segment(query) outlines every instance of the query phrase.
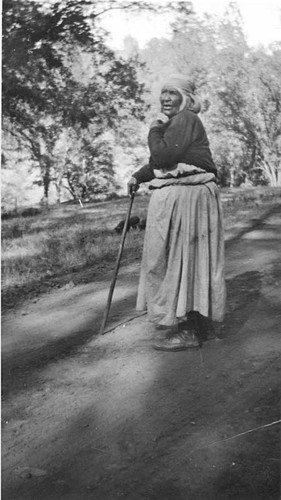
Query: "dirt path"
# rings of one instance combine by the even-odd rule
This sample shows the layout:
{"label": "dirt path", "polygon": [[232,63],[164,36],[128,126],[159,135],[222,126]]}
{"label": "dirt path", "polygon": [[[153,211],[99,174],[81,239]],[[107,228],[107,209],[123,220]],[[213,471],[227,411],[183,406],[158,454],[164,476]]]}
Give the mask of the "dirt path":
{"label": "dirt path", "polygon": [[276,500],[280,498],[280,422],[280,409],[281,297],[281,207],[236,234],[228,234],[226,271],[228,294],[227,314],[220,341],[206,343],[200,351],[161,353],[151,349],[152,340],[162,332],[154,332],[144,316],[127,321],[134,313],[138,274],[138,266],[125,267],[119,276],[109,325],[122,324],[102,337],[96,337],[108,290],[108,283],[102,282],[72,287],[72,284],[28,302],[19,309],[4,315],[2,326],[2,369],[3,375],[2,434],[2,500],[114,500],[120,498],[130,500],[220,500],[231,499]]}

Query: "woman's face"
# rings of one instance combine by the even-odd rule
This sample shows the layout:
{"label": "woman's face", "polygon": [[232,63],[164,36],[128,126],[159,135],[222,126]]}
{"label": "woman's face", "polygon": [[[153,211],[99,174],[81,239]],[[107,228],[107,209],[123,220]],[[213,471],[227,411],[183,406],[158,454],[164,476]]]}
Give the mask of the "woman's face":
{"label": "woman's face", "polygon": [[180,106],[182,102],[182,97],[180,93],[175,89],[171,88],[163,88],[160,95],[161,111],[165,115],[170,118],[176,115],[180,110]]}

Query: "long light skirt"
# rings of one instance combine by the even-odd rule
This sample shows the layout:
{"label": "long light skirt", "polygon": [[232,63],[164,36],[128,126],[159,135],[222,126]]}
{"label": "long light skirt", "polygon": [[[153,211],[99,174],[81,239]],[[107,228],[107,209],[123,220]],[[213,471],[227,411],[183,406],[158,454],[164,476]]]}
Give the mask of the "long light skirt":
{"label": "long light skirt", "polygon": [[147,310],[149,320],[162,325],[174,325],[185,319],[189,311],[197,311],[201,314],[215,321],[221,321],[224,315],[225,303],[224,258],[224,240],[223,235],[222,212],[218,187],[213,181],[202,185],[173,185],[154,190],[149,204],[139,286],[137,302],[137,310]]}

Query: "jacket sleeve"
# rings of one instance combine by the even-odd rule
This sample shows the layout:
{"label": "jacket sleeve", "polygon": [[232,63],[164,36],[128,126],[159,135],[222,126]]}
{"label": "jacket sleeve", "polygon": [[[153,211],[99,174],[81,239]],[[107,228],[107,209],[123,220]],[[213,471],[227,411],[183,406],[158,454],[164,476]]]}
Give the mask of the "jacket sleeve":
{"label": "jacket sleeve", "polygon": [[173,117],[167,126],[151,128],[148,137],[148,143],[152,159],[155,165],[155,168],[169,168],[182,161],[185,153],[193,141],[197,133],[197,126],[196,115],[190,112],[191,113],[180,113]]}
{"label": "jacket sleeve", "polygon": [[137,180],[138,184],[142,184],[141,183],[150,181],[155,177],[154,175],[152,166],[149,164],[147,164],[140,168],[140,169],[131,175]]}

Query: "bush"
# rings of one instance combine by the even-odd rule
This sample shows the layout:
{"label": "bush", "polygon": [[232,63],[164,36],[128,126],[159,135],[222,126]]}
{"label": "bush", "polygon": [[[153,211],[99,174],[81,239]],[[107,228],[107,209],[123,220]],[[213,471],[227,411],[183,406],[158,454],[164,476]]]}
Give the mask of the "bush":
{"label": "bush", "polygon": [[10,220],[10,219],[18,217],[19,214],[15,211],[10,211],[12,212],[5,212],[1,213],[1,220]]}
{"label": "bush", "polygon": [[26,209],[25,209],[21,212],[21,216],[24,217],[29,217],[39,215],[41,214],[41,210],[38,208],[31,207]]}

